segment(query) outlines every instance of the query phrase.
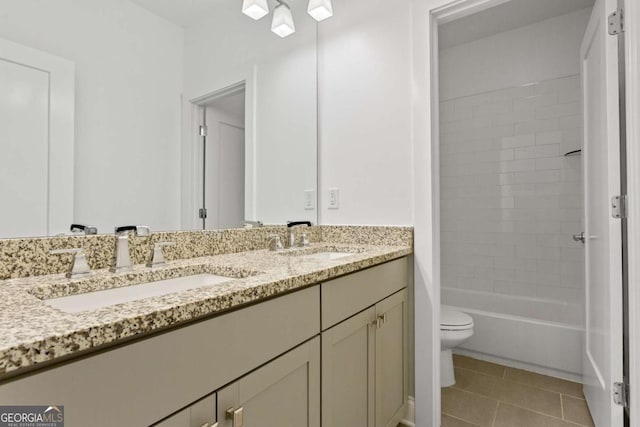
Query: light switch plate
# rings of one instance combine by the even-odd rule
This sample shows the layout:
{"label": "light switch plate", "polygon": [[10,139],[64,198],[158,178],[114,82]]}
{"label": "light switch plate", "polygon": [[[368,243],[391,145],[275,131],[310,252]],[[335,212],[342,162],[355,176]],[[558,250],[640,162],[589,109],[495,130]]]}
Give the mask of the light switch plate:
{"label": "light switch plate", "polygon": [[316,199],[315,194],[315,190],[311,189],[309,189],[304,191],[304,209],[307,210],[314,210],[315,208],[315,203]]}
{"label": "light switch plate", "polygon": [[331,188],[327,191],[329,191],[329,197],[328,208],[331,209],[338,209],[339,207],[339,189],[335,188]]}

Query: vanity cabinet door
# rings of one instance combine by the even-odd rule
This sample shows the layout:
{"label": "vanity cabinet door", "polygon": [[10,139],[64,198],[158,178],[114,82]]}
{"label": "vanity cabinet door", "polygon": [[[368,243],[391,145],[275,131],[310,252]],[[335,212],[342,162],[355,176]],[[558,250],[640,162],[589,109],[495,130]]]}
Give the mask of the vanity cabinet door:
{"label": "vanity cabinet door", "polygon": [[218,391],[218,418],[220,427],[320,427],[320,338],[316,337],[222,389]]}
{"label": "vanity cabinet door", "polygon": [[374,390],[372,385],[374,376],[374,359],[375,309],[371,307],[322,333],[322,427],[374,427]]}
{"label": "vanity cabinet door", "polygon": [[403,290],[379,302],[375,307],[376,314],[375,351],[375,377],[376,427],[396,427],[400,420],[404,419],[408,394],[408,323],[407,291]]}

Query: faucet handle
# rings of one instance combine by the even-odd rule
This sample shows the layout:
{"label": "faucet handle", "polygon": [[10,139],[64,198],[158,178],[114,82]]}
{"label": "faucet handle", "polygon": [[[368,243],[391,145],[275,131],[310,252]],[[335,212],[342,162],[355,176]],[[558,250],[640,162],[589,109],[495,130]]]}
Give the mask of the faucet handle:
{"label": "faucet handle", "polygon": [[280,236],[278,235],[271,235],[270,234],[269,239],[270,237],[269,250],[274,251],[278,251],[283,249],[283,247]]}
{"label": "faucet handle", "polygon": [[163,248],[167,246],[174,246],[176,242],[159,242],[155,243],[151,260],[147,263],[147,267],[156,267],[161,266],[166,264],[166,261],[164,253]]}
{"label": "faucet handle", "polygon": [[66,273],[66,277],[72,279],[86,276],[90,274],[90,268],[87,261],[86,257],[82,248],[75,248],[71,249],[67,249],[53,250],[48,253],[53,255],[66,254],[74,254],[73,259],[72,267],[70,271]]}
{"label": "faucet handle", "polygon": [[96,235],[98,230],[96,226],[87,225],[79,224],[71,224],[70,229],[71,232],[80,232],[85,234],[86,235]]}
{"label": "faucet handle", "polygon": [[151,234],[149,226],[139,225],[129,225],[125,226],[121,226],[115,227],[115,235],[123,235],[131,231],[132,231],[138,236],[148,236]]}

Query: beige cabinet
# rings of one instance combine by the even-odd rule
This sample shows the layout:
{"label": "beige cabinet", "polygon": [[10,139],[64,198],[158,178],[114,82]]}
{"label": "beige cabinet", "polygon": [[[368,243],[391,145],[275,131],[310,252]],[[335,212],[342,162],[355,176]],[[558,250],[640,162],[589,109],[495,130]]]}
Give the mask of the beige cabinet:
{"label": "beige cabinet", "polygon": [[218,391],[218,418],[220,427],[281,427],[285,426],[306,427],[320,427],[320,338],[316,337]]}
{"label": "beige cabinet", "polygon": [[395,427],[404,415],[408,395],[407,314],[407,301],[406,290],[402,290],[329,329],[322,332],[322,427]]}
{"label": "beige cabinet", "polygon": [[216,420],[216,395],[215,393],[204,398],[197,402],[162,421],[153,425],[155,427],[218,427],[219,425]]}
{"label": "beige cabinet", "polygon": [[375,334],[375,427],[395,427],[405,414],[408,392],[408,311],[406,289],[383,300],[375,306],[377,318]]}

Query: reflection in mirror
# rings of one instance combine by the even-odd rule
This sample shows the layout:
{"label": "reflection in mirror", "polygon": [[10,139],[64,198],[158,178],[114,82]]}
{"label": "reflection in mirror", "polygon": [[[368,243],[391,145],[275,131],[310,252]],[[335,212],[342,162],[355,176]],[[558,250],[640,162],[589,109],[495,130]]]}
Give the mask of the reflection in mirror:
{"label": "reflection in mirror", "polygon": [[[271,32],[270,15],[257,22],[242,14],[241,2],[230,0],[187,2],[180,0],[49,0],[0,0],[0,116],[4,125],[0,127],[0,195],[4,208],[0,218],[0,238],[70,233],[71,223],[96,226],[99,233],[112,233],[115,225],[148,224],[152,230],[205,229],[240,227],[246,220],[279,225],[290,219],[316,220],[317,155],[316,132],[316,23],[306,12],[306,2],[291,5],[297,31],[283,40]],[[200,126],[208,126],[206,141],[200,134]]]}

